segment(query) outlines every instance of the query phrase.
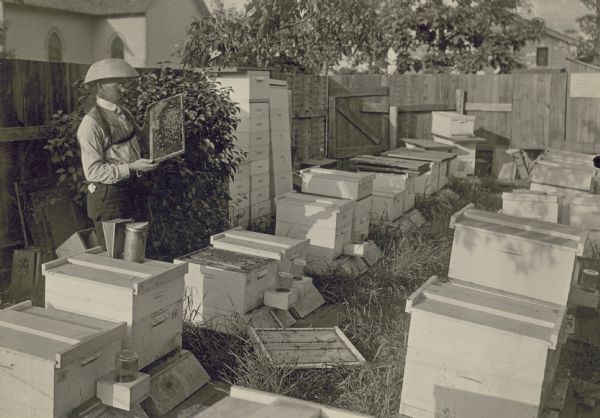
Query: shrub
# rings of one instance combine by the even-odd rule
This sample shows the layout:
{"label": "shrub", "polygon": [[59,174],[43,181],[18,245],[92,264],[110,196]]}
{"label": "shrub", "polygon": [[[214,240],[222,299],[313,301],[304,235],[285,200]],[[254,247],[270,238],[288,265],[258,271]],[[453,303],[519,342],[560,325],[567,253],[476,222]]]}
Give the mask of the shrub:
{"label": "shrub", "polygon": [[[228,220],[228,199],[227,180],[235,171],[244,156],[233,145],[237,109],[229,97],[229,91],[219,88],[215,80],[205,73],[164,68],[160,70],[143,72],[140,77],[131,81],[124,102],[125,106],[130,109],[139,124],[143,124],[147,108],[152,103],[179,93],[183,94],[186,151],[184,155],[162,162],[156,170],[143,176],[143,181],[147,187],[151,221],[148,238],[147,255],[152,258],[168,260],[200,248],[206,244],[210,235],[225,228]],[[86,185],[80,161],[80,151],[77,142],[76,133],[80,122],[93,99],[94,90],[80,81],[74,86],[80,90],[80,98],[76,110],[69,114],[57,113],[52,121],[57,132],[47,145],[59,184],[74,194],[76,203],[84,205]]]}

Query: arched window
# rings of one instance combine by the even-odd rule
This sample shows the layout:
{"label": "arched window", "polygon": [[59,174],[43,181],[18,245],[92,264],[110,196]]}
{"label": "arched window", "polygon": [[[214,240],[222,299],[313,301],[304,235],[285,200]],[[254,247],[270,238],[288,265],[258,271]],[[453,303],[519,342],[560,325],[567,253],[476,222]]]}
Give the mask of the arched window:
{"label": "arched window", "polygon": [[50,34],[48,41],[48,60],[52,62],[58,62],[62,61],[62,42],[59,36],[56,32]]}
{"label": "arched window", "polygon": [[124,44],[120,37],[116,35],[111,44],[111,58],[117,58],[124,59]]}

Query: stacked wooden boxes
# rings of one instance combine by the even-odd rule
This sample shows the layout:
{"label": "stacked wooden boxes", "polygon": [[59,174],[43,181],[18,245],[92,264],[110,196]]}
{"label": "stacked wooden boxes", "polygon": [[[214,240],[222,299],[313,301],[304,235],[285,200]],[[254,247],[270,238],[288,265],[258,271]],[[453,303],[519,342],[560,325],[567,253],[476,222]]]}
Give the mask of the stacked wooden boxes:
{"label": "stacked wooden boxes", "polygon": [[138,352],[140,368],[181,347],[184,282],[184,276],[187,272],[187,265],[177,265],[147,259],[144,263],[136,263],[110,258],[105,254],[91,249],[90,252],[45,263],[42,268],[46,279],[45,284],[46,306],[91,317],[114,321],[123,321],[127,323],[127,333],[122,347]]}
{"label": "stacked wooden boxes", "polygon": [[356,204],[354,200],[333,198],[301,193],[289,193],[276,198],[277,208],[276,235],[301,240],[310,239],[310,245],[307,256],[307,261],[323,264],[328,264],[343,253],[344,244],[350,243],[353,223],[353,215]]}
{"label": "stacked wooden boxes", "polygon": [[357,233],[368,237],[372,197],[373,182],[375,179],[375,174],[369,173],[357,173],[313,167],[301,170],[300,174],[302,178],[302,189],[303,193],[307,193],[344,199],[350,199],[356,202],[353,215],[352,234]]}
{"label": "stacked wooden boxes", "polygon": [[64,417],[75,408],[96,396],[96,380],[113,371],[116,353],[122,348],[122,341],[126,332],[127,324],[99,319],[54,309],[44,309],[31,306],[31,302],[25,302],[0,311],[0,416],[26,418],[49,417],[60,418]]}
{"label": "stacked wooden boxes", "polygon": [[576,256],[583,256],[588,249],[588,233],[582,229],[538,220],[482,211],[466,207],[451,218],[451,225],[455,230],[448,276],[504,291],[531,297],[566,306],[573,280],[573,274]]}
{"label": "stacked wooden boxes", "polygon": [[504,192],[502,195],[502,213],[508,215],[516,216],[526,218],[532,218],[555,223],[568,224],[568,219],[565,219],[565,205],[563,196],[559,194],[552,194],[544,192],[538,192],[526,190],[517,190],[510,192]]}
{"label": "stacked wooden boxes", "polygon": [[436,192],[448,184],[449,176],[453,175],[455,167],[456,154],[448,152],[431,151],[427,151],[403,148],[398,148],[393,150],[382,153],[382,155],[409,160],[423,161],[430,163],[429,181],[428,185],[432,192]]}
{"label": "stacked wooden boxes", "polygon": [[292,178],[291,139],[289,97],[289,93],[286,81],[275,80],[271,80],[269,91],[270,115],[270,131],[271,135],[270,146],[270,159],[271,163],[270,176],[270,197],[274,207],[274,197],[293,191]]}
{"label": "stacked wooden boxes", "polygon": [[414,177],[410,177],[403,175],[377,173],[373,184],[372,203],[370,216],[373,222],[389,221],[393,221],[399,218],[400,216],[414,207]]}
{"label": "stacked wooden boxes", "polygon": [[189,270],[185,277],[186,307],[186,318],[196,322],[204,321],[209,326],[218,330],[227,331],[237,316],[241,316],[262,305],[264,291],[276,284],[277,260],[210,247],[206,248],[176,259],[175,263],[184,263],[189,266]]}
{"label": "stacked wooden boxes", "polygon": [[248,231],[237,228],[215,235],[211,236],[210,243],[214,248],[232,251],[277,260],[279,265],[279,271],[290,272],[291,264],[294,259],[306,260],[307,253],[310,243],[308,239],[301,240]]}
{"label": "stacked wooden boxes", "polygon": [[[246,158],[230,183],[230,193],[233,199],[230,209],[230,219],[235,224],[247,226],[248,221],[260,221],[271,215],[270,192],[270,152],[269,71],[248,71],[233,73],[222,73],[218,79],[222,86],[231,88],[230,98],[241,108],[239,116],[241,120],[235,132],[238,147],[247,153]],[[241,194],[242,200],[236,204]]]}
{"label": "stacked wooden boxes", "polygon": [[432,126],[431,131],[434,141],[444,144],[453,145],[457,148],[453,151],[459,154],[453,174],[458,177],[463,177],[475,173],[476,147],[477,143],[485,142],[484,139],[474,136],[474,130],[475,116],[466,115],[455,112],[432,112]]}
{"label": "stacked wooden boxes", "polygon": [[412,418],[458,417],[465,418],[531,418],[541,416],[543,402],[548,396],[555,374],[560,348],[560,341],[564,336],[563,320],[565,315],[565,306],[455,279],[443,281],[434,276],[412,295],[407,302],[406,311],[411,314],[411,319],[401,398],[400,413]]}

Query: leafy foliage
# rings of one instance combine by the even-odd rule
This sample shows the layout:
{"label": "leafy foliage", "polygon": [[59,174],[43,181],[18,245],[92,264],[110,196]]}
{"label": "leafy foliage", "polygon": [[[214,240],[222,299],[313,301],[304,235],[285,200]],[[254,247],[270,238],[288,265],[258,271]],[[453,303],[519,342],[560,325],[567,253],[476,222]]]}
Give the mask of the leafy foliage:
{"label": "leafy foliage", "polygon": [[596,64],[600,64],[600,1],[594,0],[580,0],[591,12],[577,19],[576,18],[579,29],[582,34],[579,38],[578,51],[577,50],[579,60]]}
{"label": "leafy foliage", "polygon": [[[178,71],[168,68],[158,71],[146,72],[130,83],[124,105],[133,112],[138,124],[143,125],[146,110],[150,104],[176,94],[183,93],[186,152],[182,157],[177,157],[161,163],[158,169],[142,176],[147,189],[151,223],[148,240],[148,257],[168,260],[202,247],[211,234],[224,228],[228,218],[228,200],[227,179],[237,168],[243,156],[233,146],[233,133],[237,125],[236,108],[229,98],[229,91],[220,88],[206,73]],[[78,82],[81,94],[77,110],[69,114],[59,113],[54,116],[55,137],[49,140],[46,147],[51,153],[59,184],[76,194],[76,201],[83,204],[86,186],[81,165],[76,133],[87,106],[93,99],[93,90]]]}
{"label": "leafy foliage", "polygon": [[390,48],[396,53],[398,72],[417,71],[437,72],[442,71],[475,72],[490,67],[506,73],[520,65],[514,56],[529,41],[540,39],[543,23],[539,20],[526,21],[516,14],[517,7],[522,6],[522,0],[453,0],[450,4],[441,0],[332,0],[325,2],[314,0],[252,0],[247,7],[247,14],[216,13],[213,17],[195,21],[189,29],[187,42],[182,53],[184,63],[189,66],[202,67],[209,65],[254,65],[288,71],[322,73],[340,64],[343,72],[349,72],[360,67],[370,72],[383,72],[388,65],[387,58]]}

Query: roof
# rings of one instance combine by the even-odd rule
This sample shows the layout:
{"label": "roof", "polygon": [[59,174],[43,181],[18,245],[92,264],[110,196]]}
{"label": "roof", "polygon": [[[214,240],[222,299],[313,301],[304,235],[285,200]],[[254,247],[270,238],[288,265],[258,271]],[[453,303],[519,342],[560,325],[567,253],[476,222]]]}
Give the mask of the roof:
{"label": "roof", "polygon": [[[77,13],[97,16],[108,15],[135,14],[139,14],[147,12],[155,1],[164,1],[162,0],[4,0],[5,3],[59,10]],[[208,8],[203,0],[191,0],[202,13],[208,14]]]}
{"label": "roof", "polygon": [[547,26],[544,28],[546,35],[547,35],[558,39],[568,44],[572,45],[576,45],[578,44],[578,40],[574,37],[564,33],[557,31]]}

